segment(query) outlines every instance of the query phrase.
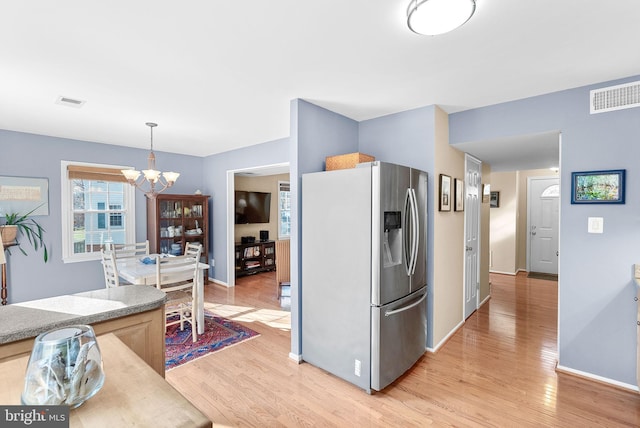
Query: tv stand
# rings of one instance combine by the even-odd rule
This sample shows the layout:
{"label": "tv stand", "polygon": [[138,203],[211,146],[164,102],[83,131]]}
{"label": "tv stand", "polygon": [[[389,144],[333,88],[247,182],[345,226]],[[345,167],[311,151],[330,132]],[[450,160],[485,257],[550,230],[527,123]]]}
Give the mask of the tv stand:
{"label": "tv stand", "polygon": [[252,243],[236,243],[235,248],[235,271],[236,277],[239,277],[256,273],[275,270],[275,241],[261,241]]}

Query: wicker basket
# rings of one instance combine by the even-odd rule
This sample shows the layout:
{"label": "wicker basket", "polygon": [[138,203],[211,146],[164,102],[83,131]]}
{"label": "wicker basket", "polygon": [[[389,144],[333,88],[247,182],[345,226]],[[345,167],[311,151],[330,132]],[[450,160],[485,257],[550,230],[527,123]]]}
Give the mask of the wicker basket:
{"label": "wicker basket", "polygon": [[353,168],[359,163],[375,161],[375,157],[363,153],[355,152],[357,153],[352,153],[334,156],[326,157],[326,171]]}
{"label": "wicker basket", "polygon": [[17,233],[18,229],[16,225],[4,225],[0,227],[0,236],[4,246],[13,245],[16,241]]}

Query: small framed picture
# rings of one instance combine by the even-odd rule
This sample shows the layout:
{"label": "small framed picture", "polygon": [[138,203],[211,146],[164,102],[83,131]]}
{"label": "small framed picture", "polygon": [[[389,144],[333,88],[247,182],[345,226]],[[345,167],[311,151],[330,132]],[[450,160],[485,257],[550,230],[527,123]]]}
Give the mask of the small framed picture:
{"label": "small framed picture", "polygon": [[490,200],[490,184],[482,184],[482,203],[488,203]]}
{"label": "small framed picture", "polygon": [[500,197],[500,192],[498,191],[490,191],[490,208],[497,208],[499,207]]}
{"label": "small framed picture", "polygon": [[459,212],[464,211],[464,184],[463,180],[456,178],[454,182],[454,188],[455,198],[454,211]]}
{"label": "small framed picture", "polygon": [[605,171],[572,172],[571,195],[571,204],[625,204],[625,174],[626,170],[607,170]]}
{"label": "small framed picture", "polygon": [[439,211],[451,211],[451,177],[444,174],[440,174],[439,179]]}

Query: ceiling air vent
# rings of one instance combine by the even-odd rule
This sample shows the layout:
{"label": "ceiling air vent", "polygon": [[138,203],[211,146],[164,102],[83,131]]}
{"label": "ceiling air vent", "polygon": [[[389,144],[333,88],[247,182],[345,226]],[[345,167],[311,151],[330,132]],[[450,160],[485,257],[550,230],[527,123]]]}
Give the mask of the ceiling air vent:
{"label": "ceiling air vent", "polygon": [[69,97],[59,96],[56,101],[56,104],[64,105],[66,106],[78,108],[82,107],[85,103],[86,101],[74,99]]}
{"label": "ceiling air vent", "polygon": [[631,108],[640,106],[640,81],[630,83],[592,90],[590,92],[590,113],[592,114],[612,111]]}

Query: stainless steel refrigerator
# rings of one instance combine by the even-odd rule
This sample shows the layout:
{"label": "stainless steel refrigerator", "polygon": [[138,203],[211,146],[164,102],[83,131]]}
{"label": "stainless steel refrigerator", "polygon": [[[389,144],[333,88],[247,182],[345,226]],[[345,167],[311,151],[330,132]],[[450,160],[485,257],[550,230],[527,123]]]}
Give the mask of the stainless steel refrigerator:
{"label": "stainless steel refrigerator", "polygon": [[305,174],[302,178],[302,230],[301,277],[302,359],[366,390],[382,390],[409,369],[424,354],[426,347],[426,324],[427,272],[426,264],[427,212],[427,173],[399,165],[376,161],[360,164],[356,168]]}

